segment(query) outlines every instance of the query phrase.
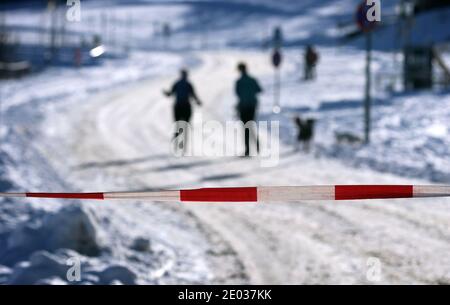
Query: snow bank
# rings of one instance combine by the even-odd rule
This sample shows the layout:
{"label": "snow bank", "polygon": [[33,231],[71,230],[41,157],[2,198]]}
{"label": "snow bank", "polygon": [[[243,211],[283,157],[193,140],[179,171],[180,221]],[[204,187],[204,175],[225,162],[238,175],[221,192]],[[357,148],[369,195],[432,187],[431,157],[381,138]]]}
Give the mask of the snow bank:
{"label": "snow bank", "polygon": [[360,134],[363,129],[361,111],[356,109],[348,111],[337,111],[333,113],[323,113],[319,116],[321,121],[318,125],[318,132],[322,137],[319,141],[319,151],[325,155],[338,158],[357,167],[366,166],[380,171],[387,172],[409,177],[415,177],[434,182],[446,183],[450,182],[450,163],[448,159],[450,152],[450,130],[448,124],[450,120],[450,95],[437,93],[425,93],[408,96],[393,96],[378,102],[389,106],[377,105],[373,108],[372,135],[370,146],[352,146],[336,143],[333,134],[334,130],[352,131]]}
{"label": "snow bank", "polygon": [[[155,278],[163,276],[166,272],[160,273],[162,266],[167,266],[167,256],[165,247],[157,243],[151,243],[148,238],[138,237],[130,243],[125,245],[125,249],[112,249],[107,246],[112,244],[111,237],[105,236],[101,225],[90,207],[74,204],[53,213],[44,213],[42,217],[34,217],[14,228],[12,232],[7,232],[6,246],[0,249],[0,284],[124,284],[129,285],[139,283],[139,277],[135,269],[145,261],[147,266],[146,272],[155,276]],[[124,264],[119,257],[124,256],[134,257],[135,264]],[[79,279],[73,279],[74,266],[79,261]]]}
{"label": "snow bank", "polygon": [[[80,278],[74,280],[69,277],[73,274],[71,268],[70,259],[74,257],[80,257],[78,253],[67,250],[61,250],[53,254],[46,251],[38,251],[32,254],[29,261],[16,264],[12,270],[7,269],[5,276],[8,278],[3,283],[10,284],[33,284],[50,285],[76,284],[80,285],[87,284],[124,284],[129,285],[136,284],[137,275],[127,267],[119,265],[115,265],[107,267],[100,271],[95,271],[87,259],[83,259],[80,270],[88,270],[85,272],[80,273]],[[2,273],[0,268],[0,279]]]}
{"label": "snow bank", "polygon": [[61,248],[65,248],[74,250],[81,254],[89,256],[98,256],[103,248],[101,241],[99,227],[92,212],[87,208],[81,205],[74,205],[62,209],[55,213],[51,213],[45,216],[42,220],[35,223],[26,222],[12,232],[7,241],[7,247],[3,254],[3,261],[8,262],[29,256],[35,249],[40,249],[49,251],[53,251]]}

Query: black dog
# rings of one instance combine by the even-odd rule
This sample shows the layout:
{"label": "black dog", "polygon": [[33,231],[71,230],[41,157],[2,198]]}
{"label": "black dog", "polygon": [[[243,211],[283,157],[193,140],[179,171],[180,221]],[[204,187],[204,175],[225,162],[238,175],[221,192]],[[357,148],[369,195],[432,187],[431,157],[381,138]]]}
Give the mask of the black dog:
{"label": "black dog", "polygon": [[309,119],[303,120],[300,116],[296,116],[294,120],[298,128],[298,135],[297,139],[302,146],[304,151],[309,152],[310,148],[310,144],[314,136],[314,130],[315,120],[313,119]]}

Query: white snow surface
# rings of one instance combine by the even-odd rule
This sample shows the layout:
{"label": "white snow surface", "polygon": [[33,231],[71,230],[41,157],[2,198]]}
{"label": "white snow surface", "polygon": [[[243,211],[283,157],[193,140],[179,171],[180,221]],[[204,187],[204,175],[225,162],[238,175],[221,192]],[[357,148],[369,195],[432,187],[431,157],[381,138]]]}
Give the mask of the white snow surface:
{"label": "white snow surface", "polygon": [[[301,1],[293,7],[291,1],[240,1],[141,1],[91,1],[83,4],[83,22],[71,26],[76,32],[89,33],[101,31],[101,23],[95,26],[106,2],[112,26],[117,27],[115,43],[108,46],[113,52],[128,43],[127,57],[104,59],[100,65],[80,68],[55,67],[21,79],[0,81],[1,114],[0,185],[2,191],[106,191],[171,189],[213,186],[337,184],[377,184],[446,183],[450,181],[449,147],[450,95],[444,90],[398,94],[386,90],[397,67],[390,53],[374,52],[374,98],[372,143],[366,146],[337,144],[333,135],[337,131],[362,135],[362,103],[364,80],[364,52],[356,47],[331,47],[335,23],[352,15],[356,1]],[[143,201],[68,201],[33,199],[2,199],[0,203],[0,284],[147,284],[238,283],[273,284],[326,283],[373,283],[367,277],[369,257],[380,259],[382,274],[378,283],[450,283],[449,238],[449,201],[445,199],[389,200],[366,202],[278,202],[270,205],[242,204],[213,204],[185,205]],[[260,119],[279,120],[281,125],[281,152],[279,165],[263,169],[258,159],[193,157],[177,158],[170,153],[171,123],[171,102],[160,93],[175,79],[178,69],[187,66],[192,70],[192,80],[205,105],[195,109],[194,128],[203,120],[225,121],[234,119],[233,81],[238,77],[234,66],[241,60],[246,61],[265,89],[260,102]],[[267,51],[260,48],[274,25],[283,25],[287,43],[294,45],[285,49],[282,70],[282,115],[272,115],[273,73]],[[295,129],[291,118],[297,114],[318,119],[313,152],[306,154],[295,150]],[[316,82],[302,82],[302,40],[318,36],[321,57]],[[12,25],[32,25],[40,21],[40,13],[29,9],[6,12],[6,23]],[[163,41],[155,25],[173,19],[174,35],[169,43]],[[81,263],[81,279],[73,282],[67,276],[74,258]],[[128,36],[127,20],[131,17],[132,37]]]}

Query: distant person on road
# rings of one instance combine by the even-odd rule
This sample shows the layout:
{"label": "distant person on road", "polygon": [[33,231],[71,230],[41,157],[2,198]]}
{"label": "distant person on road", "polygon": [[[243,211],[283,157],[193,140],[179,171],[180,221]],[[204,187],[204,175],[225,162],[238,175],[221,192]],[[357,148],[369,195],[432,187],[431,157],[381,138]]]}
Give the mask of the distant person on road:
{"label": "distant person on road", "polygon": [[175,82],[172,87],[169,91],[163,91],[166,96],[175,96],[174,113],[174,119],[177,126],[175,131],[174,138],[175,139],[183,132],[183,142],[180,148],[184,150],[186,149],[187,134],[187,130],[186,126],[190,121],[192,113],[191,100],[194,100],[199,106],[203,105],[197,96],[194,89],[193,85],[189,82],[188,77],[188,72],[185,68],[180,71],[180,79]]}
{"label": "distant person on road", "polygon": [[308,45],[306,48],[304,58],[304,80],[311,80],[315,79],[316,75],[316,67],[318,63],[319,59],[319,55],[318,53],[312,45]]}
{"label": "distant person on road", "polygon": [[240,120],[244,123],[245,143],[245,156],[250,156],[250,138],[255,142],[257,151],[259,154],[259,140],[256,131],[251,124],[246,124],[255,120],[255,116],[258,103],[257,95],[262,92],[262,90],[257,80],[249,75],[247,71],[247,67],[245,63],[238,63],[238,70],[241,74],[240,78],[236,81],[235,89],[238,99],[237,108]]}

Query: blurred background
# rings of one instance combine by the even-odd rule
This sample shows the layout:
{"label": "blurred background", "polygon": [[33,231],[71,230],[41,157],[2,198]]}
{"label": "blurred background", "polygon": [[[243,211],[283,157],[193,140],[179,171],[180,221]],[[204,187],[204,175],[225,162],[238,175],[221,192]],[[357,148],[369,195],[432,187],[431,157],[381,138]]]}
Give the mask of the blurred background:
{"label": "blurred background", "polygon": [[[0,191],[126,191],[192,188],[214,186],[341,184],[446,184],[450,182],[450,0],[379,0],[379,21],[369,22],[365,17],[369,7],[359,0],[228,0],[158,0],[131,0],[31,1],[3,1],[0,5]],[[233,284],[450,283],[450,261],[444,254],[449,252],[449,201],[432,199],[340,203],[279,203],[271,205],[213,204],[183,206],[153,202],[92,202],[1,199],[0,204],[0,284],[158,284],[229,283]],[[261,167],[261,157],[242,159],[243,143],[238,142],[238,156],[176,156],[171,152],[173,101],[162,93],[170,89],[182,68],[189,70],[189,78],[204,105],[193,107],[192,126],[199,129],[204,121],[237,121],[235,83],[239,76],[237,63],[246,62],[250,74],[257,79],[262,89],[257,110],[257,120],[279,122],[279,162],[271,168]],[[69,276],[78,265],[80,277]],[[226,136],[219,140],[228,144],[233,141]],[[368,276],[374,265],[378,273]]]}

